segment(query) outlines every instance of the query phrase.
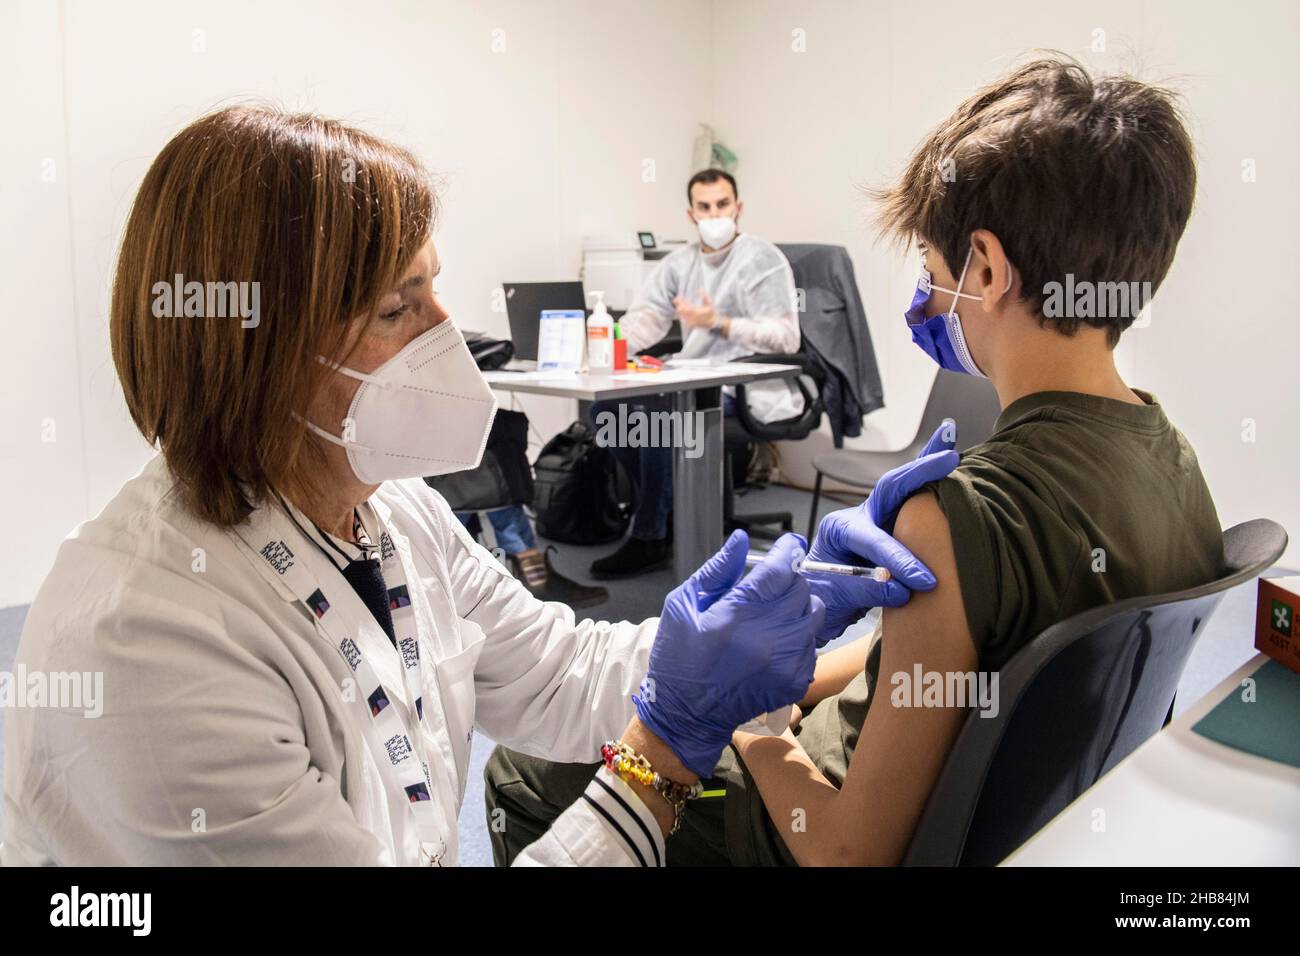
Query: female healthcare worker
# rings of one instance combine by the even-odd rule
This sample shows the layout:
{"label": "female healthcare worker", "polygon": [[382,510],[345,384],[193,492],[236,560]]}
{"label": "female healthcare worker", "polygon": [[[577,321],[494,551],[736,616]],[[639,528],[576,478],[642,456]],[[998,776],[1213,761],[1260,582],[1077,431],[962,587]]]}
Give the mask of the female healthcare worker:
{"label": "female healthcare worker", "polygon": [[[126,226],[112,291],[110,330],[114,360],[135,425],[162,452],[64,543],[25,623],[14,672],[46,675],[103,674],[101,713],[59,705],[12,708],[7,717],[4,864],[453,864],[473,726],[513,748],[561,761],[593,761],[611,737],[660,775],[639,777],[611,757],[588,791],[521,859],[536,864],[656,864],[692,785],[710,772],[736,725],[801,698],[812,677],[816,646],[874,604],[897,604],[934,580],[859,507],[823,523],[820,558],[882,562],[902,581],[810,583],[791,569],[804,542],[787,534],[746,578],[743,533],[668,597],[662,618],[635,623],[577,622],[567,606],[539,602],[477,543],[419,477],[472,467],[480,460],[496,402],[430,285],[441,268],[431,238],[438,203],[428,175],[407,151],[327,119],[236,106],[199,119],[169,142],[146,173]],[[953,466],[936,460],[933,478]]]}

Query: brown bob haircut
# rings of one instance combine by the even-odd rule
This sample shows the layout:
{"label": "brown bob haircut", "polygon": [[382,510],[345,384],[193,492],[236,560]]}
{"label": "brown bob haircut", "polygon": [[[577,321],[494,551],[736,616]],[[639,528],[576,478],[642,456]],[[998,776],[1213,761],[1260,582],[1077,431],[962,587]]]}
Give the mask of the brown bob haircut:
{"label": "brown bob haircut", "polygon": [[1112,348],[1136,316],[1046,318],[1042,312],[1049,282],[1065,283],[1070,273],[1076,283],[1149,283],[1153,292],[1166,276],[1192,208],[1196,182],[1194,151],[1172,93],[1121,75],[1093,79],[1081,63],[1056,52],[1026,64],[966,100],[922,142],[897,183],[872,195],[882,204],[878,220],[885,234],[904,243],[920,238],[940,253],[954,278],[959,276],[975,229],[994,232],[1021,277],[1021,296],[1029,300],[1043,325],[1072,336],[1082,323],[1106,329]]}
{"label": "brown bob haircut", "polygon": [[[159,446],[190,510],[217,525],[233,525],[272,488],[310,489],[324,459],[300,420],[331,371],[314,357],[319,354],[343,363],[369,326],[380,299],[390,291],[430,236],[438,207],[432,178],[409,152],[332,120],[260,106],[234,106],[204,116],[178,133],[161,151],[145,175],[127,220],[112,288],[110,333],[113,357],[132,419],[149,443]],[[186,283],[257,283],[258,323],[234,317],[156,317],[155,285],[179,277]]]}

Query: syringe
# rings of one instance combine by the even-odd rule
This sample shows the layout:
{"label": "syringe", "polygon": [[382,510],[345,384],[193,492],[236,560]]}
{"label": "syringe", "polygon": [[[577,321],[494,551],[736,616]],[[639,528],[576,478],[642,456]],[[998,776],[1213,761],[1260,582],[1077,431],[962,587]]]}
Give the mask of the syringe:
{"label": "syringe", "polygon": [[[859,577],[869,577],[880,583],[889,581],[892,576],[889,570],[883,567],[863,567],[823,562],[804,558],[797,565],[795,570],[802,573],[815,573]],[[752,568],[767,557],[767,552],[750,552],[746,557],[746,568]]]}

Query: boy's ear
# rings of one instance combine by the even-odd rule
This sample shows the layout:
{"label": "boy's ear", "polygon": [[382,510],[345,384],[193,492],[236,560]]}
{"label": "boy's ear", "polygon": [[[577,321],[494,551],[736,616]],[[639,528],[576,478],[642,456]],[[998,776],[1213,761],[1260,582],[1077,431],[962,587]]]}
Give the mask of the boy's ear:
{"label": "boy's ear", "polygon": [[986,312],[993,313],[1017,298],[1013,293],[1018,279],[1014,266],[1009,262],[1000,241],[994,233],[985,229],[978,229],[971,236],[973,252],[970,269],[979,285],[983,308]]}

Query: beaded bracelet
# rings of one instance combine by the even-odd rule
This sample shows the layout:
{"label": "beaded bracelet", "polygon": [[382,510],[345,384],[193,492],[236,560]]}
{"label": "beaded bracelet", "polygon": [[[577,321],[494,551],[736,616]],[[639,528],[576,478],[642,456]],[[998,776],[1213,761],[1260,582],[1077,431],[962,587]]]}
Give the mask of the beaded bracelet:
{"label": "beaded bracelet", "polygon": [[611,740],[602,745],[601,753],[605,766],[626,782],[636,782],[649,787],[660,793],[673,810],[674,818],[673,826],[668,835],[675,834],[681,826],[686,801],[699,797],[703,790],[703,783],[698,781],[691,786],[671,781],[654,771],[647,758],[620,741]]}

